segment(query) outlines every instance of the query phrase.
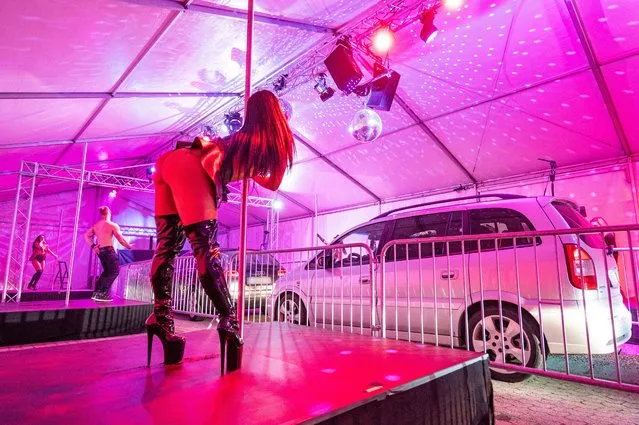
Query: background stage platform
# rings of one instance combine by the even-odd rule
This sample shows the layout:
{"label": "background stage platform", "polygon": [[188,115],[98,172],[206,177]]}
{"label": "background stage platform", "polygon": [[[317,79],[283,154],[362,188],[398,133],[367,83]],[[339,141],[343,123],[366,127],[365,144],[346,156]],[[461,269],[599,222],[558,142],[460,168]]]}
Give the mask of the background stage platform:
{"label": "background stage platform", "polygon": [[146,335],[140,335],[43,347],[0,352],[2,392],[0,398],[3,424],[67,424],[71,423],[138,424],[317,424],[418,424],[477,425],[493,423],[492,387],[486,356],[475,353],[284,324],[246,324],[243,369],[221,377],[219,370],[219,342],[215,329],[187,333],[186,359],[181,365],[163,366],[161,344],[155,338],[151,368],[146,367]]}
{"label": "background stage platform", "polygon": [[[21,302],[55,301],[64,301],[66,298],[66,290],[54,290],[38,289],[37,291],[27,290],[23,290],[21,297]],[[90,299],[94,291],[90,289],[83,289],[81,290],[70,290],[70,300]],[[16,296],[16,291],[8,291],[7,294],[11,298]]]}
{"label": "background stage platform", "polygon": [[152,313],[152,304],[117,299],[110,303],[98,303],[89,299],[71,300],[67,309],[64,305],[64,301],[49,301],[10,303],[0,304],[0,346],[80,339],[124,335],[143,332],[145,319]]}

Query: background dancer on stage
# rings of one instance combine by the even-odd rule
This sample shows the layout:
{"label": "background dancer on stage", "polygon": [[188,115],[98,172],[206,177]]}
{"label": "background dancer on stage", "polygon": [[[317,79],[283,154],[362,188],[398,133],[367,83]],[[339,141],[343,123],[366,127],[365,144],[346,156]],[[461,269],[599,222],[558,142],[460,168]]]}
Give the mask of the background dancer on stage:
{"label": "background dancer on stage", "polygon": [[121,233],[119,225],[111,221],[111,212],[110,208],[106,206],[99,207],[99,212],[102,218],[87,231],[84,236],[85,240],[91,247],[98,256],[102,266],[103,271],[96,283],[95,291],[91,299],[98,302],[111,302],[110,289],[112,284],[119,275],[119,263],[118,256],[113,246],[113,236],[125,247],[129,249],[134,247],[126,241]]}
{"label": "background dancer on stage", "polygon": [[32,254],[29,260],[31,261],[33,266],[36,271],[27,285],[27,289],[37,290],[37,284],[43,273],[45,265],[46,254],[50,254],[58,260],[58,255],[51,251],[45,239],[44,235],[37,236],[32,245]]}
{"label": "background dancer on stage", "polygon": [[151,276],[155,300],[154,312],[147,321],[149,344],[148,362],[150,363],[152,337],[156,335],[163,343],[165,364],[180,363],[184,352],[185,338],[175,335],[171,301],[174,260],[184,245],[184,233],[188,237],[197,263],[199,280],[219,314],[218,330],[221,344],[221,368],[223,374],[227,357],[226,370],[231,371],[240,368],[243,342],[240,337],[236,311],[230,296],[219,256],[217,233],[218,200],[224,197],[225,184],[250,177],[267,189],[275,190],[279,187],[285,172],[293,164],[294,140],[278,98],[270,91],[258,91],[249,98],[243,128],[226,139],[197,138],[191,146],[166,153],[157,160],[155,178],[155,213],[157,232],[157,246],[152,265]]}

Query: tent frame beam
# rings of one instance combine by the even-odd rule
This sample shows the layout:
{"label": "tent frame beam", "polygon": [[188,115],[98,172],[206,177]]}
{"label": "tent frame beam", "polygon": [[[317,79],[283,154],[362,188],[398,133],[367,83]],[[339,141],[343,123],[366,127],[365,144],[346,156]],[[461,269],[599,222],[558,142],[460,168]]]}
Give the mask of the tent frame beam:
{"label": "tent frame beam", "polygon": [[241,97],[242,93],[232,92],[0,92],[0,99],[101,99],[124,98],[157,98],[176,97],[187,98],[200,97],[211,98],[234,97]]}

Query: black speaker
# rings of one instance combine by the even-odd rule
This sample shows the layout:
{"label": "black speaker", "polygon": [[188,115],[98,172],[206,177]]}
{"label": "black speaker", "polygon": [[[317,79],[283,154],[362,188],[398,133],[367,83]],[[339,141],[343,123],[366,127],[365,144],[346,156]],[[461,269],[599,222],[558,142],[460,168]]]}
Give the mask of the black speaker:
{"label": "black speaker", "polygon": [[361,80],[363,75],[353,56],[351,48],[347,45],[339,43],[324,61],[325,66],[339,89],[346,94],[350,94]]}
{"label": "black speaker", "polygon": [[[367,102],[367,107],[378,110],[389,111],[391,107],[400,79],[400,74],[392,70],[389,70],[390,76],[383,77],[373,83],[372,86],[370,96]],[[379,75],[383,72],[375,72],[375,74]]]}

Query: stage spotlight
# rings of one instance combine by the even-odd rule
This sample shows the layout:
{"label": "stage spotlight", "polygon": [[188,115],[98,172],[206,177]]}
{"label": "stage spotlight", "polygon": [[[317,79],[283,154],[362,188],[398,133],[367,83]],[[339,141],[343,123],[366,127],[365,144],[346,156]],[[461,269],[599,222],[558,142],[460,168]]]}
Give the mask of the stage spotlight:
{"label": "stage spotlight", "polygon": [[388,26],[383,26],[376,30],[373,36],[373,48],[376,52],[380,54],[384,54],[388,52],[392,47],[395,41],[395,36]]}
{"label": "stage spotlight", "polygon": [[229,135],[232,135],[241,129],[243,124],[243,120],[241,116],[240,112],[231,112],[225,115],[224,125],[225,125],[228,131]]}
{"label": "stage spotlight", "polygon": [[427,43],[431,43],[435,38],[438,32],[438,30],[434,24],[435,12],[434,10],[425,10],[421,17],[420,21],[423,25],[422,29],[420,33],[420,37],[423,41]]}
{"label": "stage spotlight", "polygon": [[109,197],[111,198],[115,198],[117,195],[117,190],[113,189],[113,190],[109,192]]}
{"label": "stage spotlight", "polygon": [[150,169],[150,173],[152,174],[156,172],[156,168],[155,166],[151,166]]}
{"label": "stage spotlight", "polygon": [[273,201],[272,207],[273,209],[278,211],[282,210],[284,205],[282,201],[279,199],[277,199]]}
{"label": "stage spotlight", "polygon": [[326,74],[322,73],[318,75],[318,80],[314,87],[315,91],[317,91],[320,96],[320,99],[324,102],[331,98],[335,94],[335,90],[327,85],[326,78]]}
{"label": "stage spotlight", "polygon": [[456,10],[463,6],[464,4],[464,0],[445,0],[444,2],[444,6],[449,10]]}
{"label": "stage spotlight", "polygon": [[375,63],[373,67],[373,77],[374,77],[369,98],[366,104],[367,107],[378,110],[390,111],[399,82],[400,78],[400,74],[392,70],[388,70],[383,66],[381,64]]}
{"label": "stage spotlight", "polygon": [[355,61],[352,49],[347,40],[339,40],[335,48],[324,61],[326,67],[337,87],[347,95],[353,92],[363,77],[363,73]]}

